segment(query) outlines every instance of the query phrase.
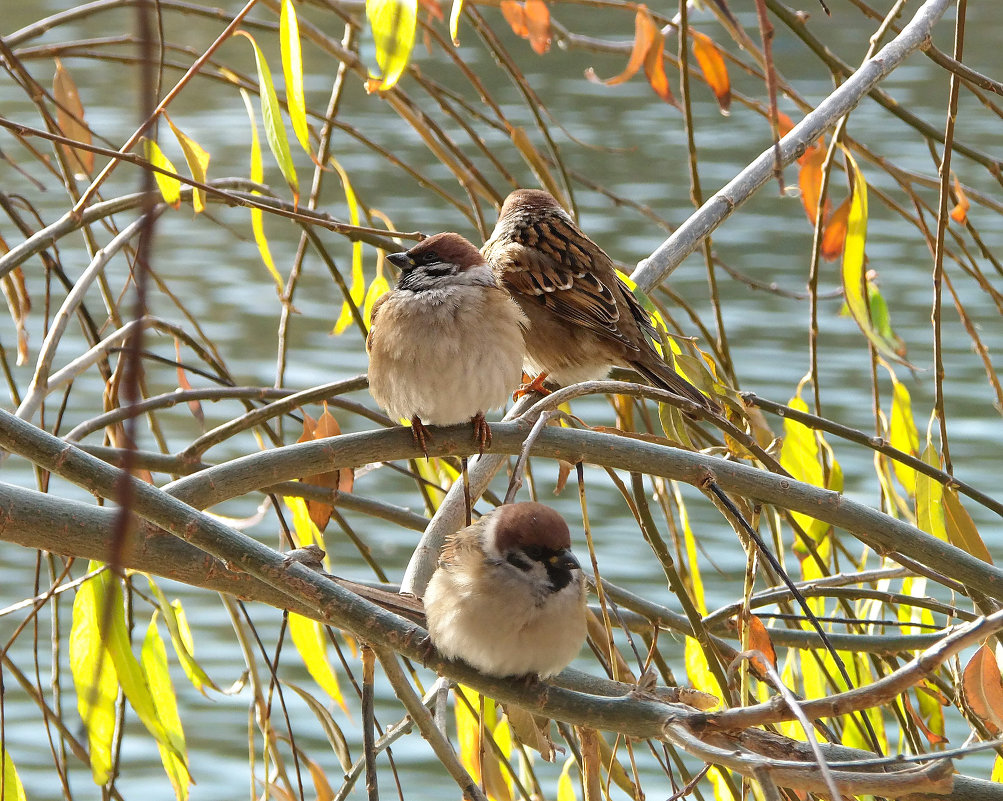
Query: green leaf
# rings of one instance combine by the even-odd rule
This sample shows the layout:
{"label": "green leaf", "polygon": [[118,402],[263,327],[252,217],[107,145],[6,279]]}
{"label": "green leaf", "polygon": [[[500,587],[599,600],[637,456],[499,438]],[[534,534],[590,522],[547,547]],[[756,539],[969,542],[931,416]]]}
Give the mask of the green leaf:
{"label": "green leaf", "polygon": [[304,94],[303,68],[297,15],[291,0],[282,0],[280,16],[280,44],[287,99],[287,105],[292,126],[299,143],[307,153],[312,155],[307,122]]}
{"label": "green leaf", "polygon": [[[263,211],[257,207],[250,210],[253,235],[264,265],[275,281],[280,295],[284,292],[283,280],[273,260],[265,233],[263,221]],[[256,119],[250,97],[242,87],[240,91],[249,118],[251,131],[250,168],[250,180],[256,183],[263,183],[263,169],[259,139],[257,130]],[[255,195],[260,195],[260,192],[251,192]]]}
{"label": "green leaf", "polygon": [[949,487],[944,489],[942,500],[945,516],[946,532],[948,541],[972,555],[984,561],[988,564],[993,564],[993,560],[971,517],[962,504],[956,489]]}
{"label": "green leaf", "polygon": [[374,88],[380,91],[388,90],[396,84],[407,66],[415,40],[417,13],[417,0],[366,0],[366,12],[373,34],[376,50],[376,58],[382,74],[367,84],[367,89]]}
{"label": "green leaf", "polygon": [[256,61],[259,85],[262,116],[267,140],[271,151],[281,172],[292,192],[294,205],[298,205],[299,195],[298,180],[289,147],[287,136],[281,114],[281,109],[266,59],[253,37],[244,30],[236,33],[242,35],[251,42]]}
{"label": "green leaf", "polygon": [[[116,722],[115,703],[118,693],[118,681],[112,661],[103,644],[99,630],[109,583],[115,580],[110,571],[104,571],[82,583],[78,590],[73,605],[69,648],[70,664],[77,696],[77,707],[87,734],[93,781],[99,786],[107,783],[111,777],[112,759],[112,745]],[[92,572],[102,566],[99,562],[91,562],[87,569]]]}
{"label": "green leaf", "polygon": [[322,703],[316,698],[301,687],[286,681],[281,682],[296,692],[312,711],[320,724],[333,750],[338,757],[341,768],[346,772],[350,770],[353,763],[349,746],[346,737],[328,710],[326,703]]}
{"label": "green leaf", "polygon": [[[154,178],[165,202],[173,208],[178,209],[180,205],[181,184],[179,180],[159,172],[154,172]],[[163,153],[156,141],[143,136],[142,140],[146,159],[156,167],[172,172],[177,173],[175,166]]]}
{"label": "green leaf", "polygon": [[187,755],[184,734],[177,706],[177,700],[169,674],[165,647],[157,627],[157,612],[151,618],[141,650],[141,664],[152,695],[157,718],[167,733],[170,742],[175,744],[177,750],[163,746],[158,740],[158,747],[165,770],[173,787],[178,801],[187,801],[189,794],[190,775],[187,764]]}
{"label": "green leaf", "polygon": [[[196,182],[204,184],[207,182],[207,170],[210,159],[210,155],[193,139],[188,136],[175,126],[165,112],[164,116],[173,132],[178,140],[193,178]],[[196,187],[193,192],[193,206],[196,213],[202,212],[206,205],[206,195],[205,190]]]}

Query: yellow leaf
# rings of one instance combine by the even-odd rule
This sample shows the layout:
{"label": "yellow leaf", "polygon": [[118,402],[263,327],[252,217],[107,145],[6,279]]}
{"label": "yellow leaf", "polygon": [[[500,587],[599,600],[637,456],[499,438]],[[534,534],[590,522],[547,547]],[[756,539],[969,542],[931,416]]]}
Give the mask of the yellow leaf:
{"label": "yellow leaf", "polygon": [[[914,456],[918,454],[919,438],[911,408],[911,398],[907,387],[898,381],[896,376],[892,372],[893,393],[891,415],[889,427],[890,445],[903,452]],[[892,461],[894,473],[904,489],[911,495],[916,492],[916,470],[898,461]]]}
{"label": "yellow leaf", "polygon": [[[155,171],[154,178],[165,202],[175,209],[180,207],[181,184],[179,180],[171,176]],[[164,155],[156,141],[143,137],[143,146],[146,159],[155,167],[177,173],[176,169],[172,162]]]}
{"label": "yellow leaf", "polygon": [[851,315],[865,336],[883,356],[900,363],[904,362],[897,353],[897,344],[881,334],[872,323],[869,297],[865,293],[864,275],[865,261],[865,247],[868,217],[867,185],[862,173],[849,151],[845,153],[854,178],[843,254],[842,279],[846,303]]}
{"label": "yellow leaf", "polygon": [[281,110],[268,65],[263,53],[252,36],[245,31],[240,30],[234,35],[242,35],[250,41],[255,55],[259,86],[262,116],[267,140],[271,151],[281,172],[292,192],[294,205],[298,205],[299,193],[298,180],[288,144],[288,139],[281,114]]}
{"label": "yellow leaf", "polygon": [[567,759],[558,780],[557,791],[557,801],[577,801],[574,785],[571,775],[572,768],[576,768],[576,759],[572,756]]}
{"label": "yellow leaf", "polygon": [[309,138],[304,95],[303,68],[297,15],[291,0],[282,0],[280,16],[280,44],[289,116],[296,136],[302,147],[308,154],[312,154]]}
{"label": "yellow leaf", "polygon": [[324,627],[318,622],[295,613],[289,613],[289,630],[291,638],[309,673],[321,689],[326,693],[347,713],[347,709],[339,685],[338,680],[327,658],[326,651],[326,633]]}
{"label": "yellow leaf", "polygon": [[956,490],[948,486],[943,492],[942,500],[945,515],[946,531],[948,541],[989,564],[993,564],[993,560],[970,515],[964,507]]}
{"label": "yellow leaf", "polygon": [[[263,211],[258,208],[252,208],[250,212],[253,234],[261,257],[264,264],[276,283],[280,296],[284,291],[284,286],[282,278],[273,260],[265,233],[263,221]],[[239,89],[249,118],[251,131],[250,166],[250,178],[253,183],[263,183],[263,169],[259,139],[257,130],[256,119],[250,97],[244,89]],[[255,191],[251,193],[260,196],[260,192]]]}
{"label": "yellow leaf", "polygon": [[[115,704],[118,692],[118,681],[112,661],[102,642],[99,628],[109,582],[114,580],[110,571],[105,571],[85,581],[78,590],[73,606],[69,649],[70,665],[77,697],[77,707],[87,734],[91,769],[95,785],[104,785],[109,781],[112,762],[112,745],[116,722]],[[87,569],[92,572],[100,567],[100,563],[91,562]]]}
{"label": "yellow leaf", "polygon": [[[780,458],[781,465],[796,479],[825,489],[825,483],[818,438],[815,432],[799,422],[784,418],[784,435]],[[795,520],[809,535],[815,543],[820,543],[824,534],[828,529],[828,524],[801,513],[792,513]],[[790,400],[788,406],[794,410],[808,412],[807,404],[797,395]]]}
{"label": "yellow leaf", "polygon": [[193,686],[205,695],[206,687],[218,690],[218,688],[194,657],[194,649],[191,634],[183,608],[179,600],[170,603],[151,575],[146,575],[147,579],[158,604],[158,608],[163,617],[168,629],[175,652],[183,669]]}
{"label": "yellow leaf", "polygon": [[[180,144],[193,179],[199,183],[205,184],[207,180],[207,172],[210,156],[200,145],[177,128],[165,112],[164,116]],[[193,192],[193,206],[196,213],[202,212],[206,205],[206,195],[205,190],[196,187]]]}
{"label": "yellow leaf", "polygon": [[[66,137],[87,145],[92,143],[91,133],[84,119],[84,111],[75,83],[60,61],[56,59],[56,70],[53,80],[53,94],[57,107],[57,123],[62,133]],[[84,179],[93,172],[94,162],[94,155],[92,151],[80,149],[66,145],[60,145],[65,155],[67,162],[77,178]]]}
{"label": "yellow leaf", "polygon": [[170,742],[174,742],[177,752],[157,742],[163,764],[178,801],[186,801],[189,795],[190,774],[187,765],[187,754],[184,734],[178,710],[175,692],[169,676],[165,647],[156,624],[157,616],[155,611],[148,627],[141,650],[141,664],[152,695],[158,719],[168,733]]}
{"label": "yellow leaf", "polygon": [[376,90],[383,91],[390,89],[397,83],[407,66],[415,39],[417,12],[417,0],[366,0],[366,12],[373,34],[376,50],[376,59],[382,73],[374,82]]}
{"label": "yellow leaf", "polygon": [[[455,713],[459,751],[461,762],[474,779],[482,784],[490,801],[511,801],[512,795],[507,773],[502,771],[497,754],[486,742],[481,749],[480,735],[481,728],[476,711],[483,699],[484,717],[484,737],[494,737],[497,743],[500,735],[499,726],[500,715],[493,699],[479,696],[473,689],[457,684],[455,704]],[[460,692],[469,701],[469,705],[460,697]]]}
{"label": "yellow leaf", "polygon": [[[363,246],[361,241],[357,240],[352,243],[352,281],[349,293],[353,303],[356,308],[363,304],[365,292],[365,282],[362,259],[363,255]],[[360,225],[360,215],[357,199],[347,173],[335,159],[331,158],[331,163],[339,174],[345,194],[350,216],[350,223],[355,226]],[[341,312],[334,328],[334,334],[340,334],[348,327],[355,318],[350,305],[346,299],[343,303]]]}
{"label": "yellow leaf", "polygon": [[2,754],[2,763],[3,801],[26,801],[26,795],[22,784],[14,764],[8,752],[4,749],[0,749],[0,754]]}
{"label": "yellow leaf", "polygon": [[449,26],[450,35],[454,46],[459,46],[458,32],[459,20],[462,12],[463,4],[463,0],[453,0],[450,13]]}
{"label": "yellow leaf", "polygon": [[298,547],[304,547],[315,544],[323,549],[324,543],[322,534],[311,518],[307,503],[304,499],[290,496],[286,496],[283,500],[292,513],[294,530],[298,540]]}
{"label": "yellow leaf", "polygon": [[376,301],[390,289],[388,282],[382,275],[378,275],[369,286],[365,297],[363,318],[368,329],[371,326],[372,308]]}
{"label": "yellow leaf", "polygon": [[[942,540],[947,541],[947,534],[942,503],[943,493],[943,486],[940,482],[921,473],[916,473],[915,479],[916,485],[915,495],[916,499],[917,526],[924,531]],[[939,457],[929,441],[922,455],[922,460],[932,466],[940,468]]]}

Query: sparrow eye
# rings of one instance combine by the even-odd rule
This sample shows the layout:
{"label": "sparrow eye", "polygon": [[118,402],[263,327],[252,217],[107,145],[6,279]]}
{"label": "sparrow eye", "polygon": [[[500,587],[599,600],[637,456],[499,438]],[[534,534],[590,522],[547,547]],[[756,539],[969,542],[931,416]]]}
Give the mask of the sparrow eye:
{"label": "sparrow eye", "polygon": [[531,545],[524,547],[524,553],[531,559],[537,561],[542,561],[544,557],[544,550],[541,546],[535,545]]}

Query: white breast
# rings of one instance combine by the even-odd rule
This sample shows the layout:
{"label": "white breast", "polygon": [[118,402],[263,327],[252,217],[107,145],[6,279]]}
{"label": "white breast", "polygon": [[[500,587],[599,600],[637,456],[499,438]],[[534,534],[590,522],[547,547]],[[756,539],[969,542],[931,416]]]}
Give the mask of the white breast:
{"label": "white breast", "polygon": [[451,285],[448,289],[417,292],[394,290],[380,308],[370,343],[369,379],[372,396],[390,417],[409,419],[416,415],[426,424],[449,425],[464,422],[481,413],[504,405],[520,383],[524,349],[521,311],[503,290],[489,285]]}

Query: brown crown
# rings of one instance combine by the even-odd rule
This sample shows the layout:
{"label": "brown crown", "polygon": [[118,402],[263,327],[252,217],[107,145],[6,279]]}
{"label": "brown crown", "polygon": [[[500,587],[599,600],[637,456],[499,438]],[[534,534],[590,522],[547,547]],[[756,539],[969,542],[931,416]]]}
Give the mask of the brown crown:
{"label": "brown crown", "polygon": [[475,246],[459,234],[451,232],[445,232],[434,235],[423,240],[410,249],[406,254],[416,261],[420,255],[430,252],[434,253],[440,261],[457,265],[462,270],[477,266],[484,263],[484,258]]}
{"label": "brown crown", "polygon": [[502,207],[499,216],[504,217],[517,212],[534,211],[563,211],[562,205],[549,193],[543,190],[533,189],[518,189],[509,194]]}
{"label": "brown crown", "polygon": [[555,551],[569,548],[571,544],[570,532],[567,523],[558,513],[549,507],[535,502],[524,502],[501,506],[492,514],[496,517],[493,528],[496,548],[500,551],[532,545],[538,545]]}

